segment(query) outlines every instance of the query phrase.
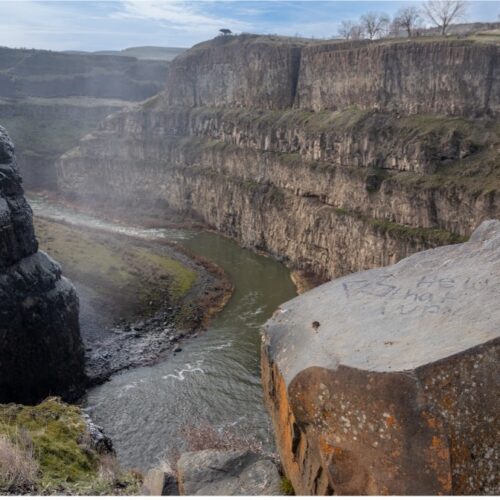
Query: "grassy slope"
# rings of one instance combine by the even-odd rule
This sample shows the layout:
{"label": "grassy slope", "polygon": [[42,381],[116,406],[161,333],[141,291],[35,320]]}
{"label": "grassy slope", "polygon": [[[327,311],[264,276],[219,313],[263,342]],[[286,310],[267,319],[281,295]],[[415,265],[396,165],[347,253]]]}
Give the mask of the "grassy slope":
{"label": "grassy slope", "polygon": [[[53,397],[36,406],[27,406],[11,404],[0,405],[0,435],[5,435],[17,445],[31,447],[38,469],[36,481],[31,487],[34,492],[41,494],[59,493],[70,494],[135,494],[138,489],[138,480],[132,475],[117,471],[112,475],[103,475],[104,458],[88,445],[87,427],[83,416],[78,406],[66,405]],[[0,463],[0,493],[6,491],[1,482],[2,467]]]}
{"label": "grassy slope", "polygon": [[113,317],[130,317],[151,312],[165,303],[173,304],[180,303],[192,287],[196,279],[196,271],[165,253],[143,244],[106,233],[81,229],[60,223],[39,219],[35,219],[36,233],[42,250],[46,251],[61,264],[64,273],[68,278],[95,291],[95,302],[103,307]]}

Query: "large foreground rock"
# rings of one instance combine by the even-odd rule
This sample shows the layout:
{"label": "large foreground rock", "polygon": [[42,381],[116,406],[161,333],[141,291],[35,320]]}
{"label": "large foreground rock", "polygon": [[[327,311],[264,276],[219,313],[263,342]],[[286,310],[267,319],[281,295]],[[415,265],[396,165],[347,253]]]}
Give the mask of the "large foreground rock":
{"label": "large foreground rock", "polygon": [[43,252],[38,252],[38,246],[34,233],[31,209],[24,197],[16,164],[13,145],[4,129],[0,126],[0,402],[35,403],[49,395],[58,395],[71,399],[80,395],[84,384],[84,360],[78,321],[78,299],[71,283],[62,276],[60,266]]}
{"label": "large foreground rock", "polygon": [[286,473],[298,494],[499,494],[499,403],[498,362],[500,317],[500,221],[486,221],[476,230],[468,243],[431,250],[413,255],[392,266],[354,274],[332,281],[283,305],[264,328],[263,373],[266,401],[274,422],[278,445]]}
{"label": "large foreground rock", "polygon": [[235,495],[281,495],[281,480],[276,465],[270,460],[247,450],[239,451],[234,451],[202,450],[204,451],[186,453],[182,455],[177,465],[178,469],[179,488],[181,495],[216,495],[220,496]]}

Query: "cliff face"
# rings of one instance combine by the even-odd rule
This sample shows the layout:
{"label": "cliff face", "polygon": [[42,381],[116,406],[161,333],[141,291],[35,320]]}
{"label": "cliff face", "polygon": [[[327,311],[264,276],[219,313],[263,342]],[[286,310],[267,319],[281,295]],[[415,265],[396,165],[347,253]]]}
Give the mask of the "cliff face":
{"label": "cliff face", "polygon": [[342,495],[379,494],[499,494],[496,414],[499,388],[495,381],[496,361],[499,353],[498,324],[500,315],[494,312],[499,293],[500,259],[500,221],[485,221],[473,234],[468,243],[435,249],[413,255],[390,267],[366,271],[335,280],[283,304],[265,326],[262,365],[266,401],[274,422],[278,445],[285,469],[297,493],[303,495],[336,493]]}
{"label": "cliff face", "polygon": [[252,36],[220,37],[210,42],[198,45],[175,59],[175,71],[168,76],[167,103],[172,105],[239,107],[266,109],[290,107],[294,101],[300,64],[301,48],[305,43],[277,39],[273,42]]}
{"label": "cliff face", "polygon": [[332,44],[306,48],[302,54],[296,103],[299,107],[317,110],[326,109],[341,109],[347,106],[356,105],[366,109],[377,109],[392,110],[402,113],[434,113],[477,116],[487,113],[497,113],[500,109],[500,90],[497,82],[500,73],[498,46],[483,46],[469,42],[408,41],[403,43],[356,44],[352,47]]}
{"label": "cliff face", "polygon": [[16,402],[32,404],[50,394],[73,398],[80,395],[85,381],[83,370],[83,350],[80,339],[78,320],[78,300],[73,286],[62,276],[60,266],[44,253],[37,251],[38,245],[34,234],[31,210],[24,197],[14,155],[13,145],[5,130],[0,126],[0,402]]}
{"label": "cliff face", "polygon": [[159,92],[164,86],[169,64],[164,61],[139,60],[134,57],[53,52],[36,50],[0,48],[0,121],[9,131],[18,148],[18,166],[28,189],[54,189],[56,184],[54,163],[60,155],[77,144],[79,139],[95,128],[97,124],[109,114],[126,109],[133,103],[147,98]]}
{"label": "cliff face", "polygon": [[[327,279],[369,267],[391,264],[412,252],[466,238],[481,220],[499,216],[498,193],[500,174],[496,153],[500,144],[495,99],[499,92],[497,80],[483,76],[496,73],[497,46],[460,41],[339,44],[308,44],[302,41],[244,37],[225,37],[197,46],[173,61],[165,91],[139,108],[108,118],[75,149],[64,155],[58,165],[59,188],[77,197],[119,203],[129,200],[163,200],[176,210],[187,211],[246,244],[266,251],[295,267]],[[398,82],[390,80],[393,65],[405,66]],[[413,95],[416,87],[434,98]],[[433,112],[444,111],[465,116],[449,116]],[[371,77],[374,70],[388,78]],[[319,83],[333,94],[319,89]]]}
{"label": "cliff face", "polygon": [[158,92],[163,86],[167,73],[168,64],[163,61],[155,61],[139,60],[134,57],[53,52],[41,50],[13,49],[2,47],[0,51],[0,97],[17,98],[36,97],[45,98],[79,96],[120,99],[131,101],[140,101]]}
{"label": "cliff face", "polygon": [[281,109],[291,107],[315,111],[344,109],[349,106],[392,111],[406,114],[427,113],[479,116],[488,113],[496,114],[500,110],[499,61],[499,46],[473,43],[469,40],[431,41],[341,42],[314,43],[293,39],[247,36],[220,37],[212,41],[200,44],[175,59],[168,78],[167,103],[171,105],[231,107],[245,107],[251,109]]}

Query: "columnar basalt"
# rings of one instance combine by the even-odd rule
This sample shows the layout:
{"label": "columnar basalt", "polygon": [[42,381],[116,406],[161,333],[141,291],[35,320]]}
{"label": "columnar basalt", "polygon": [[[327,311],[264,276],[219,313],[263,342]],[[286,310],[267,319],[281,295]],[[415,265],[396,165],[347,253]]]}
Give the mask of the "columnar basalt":
{"label": "columnar basalt", "polygon": [[[243,36],[220,38],[194,47],[174,60],[170,68],[166,91],[131,111],[109,117],[75,149],[65,154],[58,165],[59,189],[82,200],[98,199],[117,204],[136,200],[165,202],[176,210],[189,212],[243,243],[282,258],[287,264],[325,279],[376,266],[391,264],[411,253],[443,244],[463,241],[482,220],[499,217],[499,168],[496,151],[500,143],[497,117],[498,80],[483,76],[497,74],[497,45],[476,44],[468,40],[364,43],[314,43],[276,37]],[[415,106],[414,86],[436,98],[419,100],[420,106]],[[372,79],[364,69],[373,66],[380,78]],[[350,94],[342,91],[347,80],[352,81]],[[379,75],[397,75],[400,80],[384,79]],[[331,95],[319,85],[330,87]]]}
{"label": "columnar basalt", "polygon": [[392,266],[358,273],[330,282],[282,305],[264,328],[262,367],[266,402],[272,416],[279,449],[286,472],[298,494],[498,494],[498,401],[500,396],[497,375],[499,315],[495,305],[500,297],[500,221],[486,221],[476,230],[468,243],[431,250],[413,255]]}
{"label": "columnar basalt", "polygon": [[62,277],[59,265],[43,252],[38,252],[38,245],[34,233],[31,210],[24,197],[16,164],[13,145],[4,129],[0,126],[0,402],[34,403],[49,395],[61,395],[69,400],[81,395],[85,380],[83,350],[80,338],[78,320],[78,299],[74,288],[69,281]]}

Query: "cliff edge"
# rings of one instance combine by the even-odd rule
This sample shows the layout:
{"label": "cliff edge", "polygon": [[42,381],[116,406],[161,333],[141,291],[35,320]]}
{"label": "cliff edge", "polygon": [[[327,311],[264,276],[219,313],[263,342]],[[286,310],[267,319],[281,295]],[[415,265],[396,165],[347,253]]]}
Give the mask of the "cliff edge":
{"label": "cliff edge", "polygon": [[58,164],[58,186],[63,193],[83,202],[129,206],[146,202],[193,215],[245,245],[274,255],[292,268],[327,279],[370,268],[392,264],[416,251],[465,240],[481,221],[500,217],[500,141],[498,111],[498,45],[461,39],[432,41],[319,42],[273,37],[246,35],[220,38],[197,45],[172,61],[165,91],[136,109],[109,117],[96,130],[63,156]]}
{"label": "cliff edge", "polygon": [[60,395],[70,400],[80,395],[85,382],[83,349],[81,343],[78,320],[78,299],[73,285],[62,276],[60,266],[43,252],[39,252],[34,232],[31,209],[24,196],[16,164],[13,145],[5,130],[0,126],[0,403],[9,402],[32,404],[37,402],[47,395]]}
{"label": "cliff edge", "polygon": [[498,402],[500,397],[497,373],[500,316],[497,305],[500,298],[500,221],[483,222],[468,242],[415,254],[392,266],[354,274],[327,283],[282,305],[265,326],[262,363],[265,398],[273,420],[278,445],[286,473],[298,494],[398,494],[498,494]]}

